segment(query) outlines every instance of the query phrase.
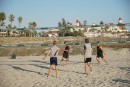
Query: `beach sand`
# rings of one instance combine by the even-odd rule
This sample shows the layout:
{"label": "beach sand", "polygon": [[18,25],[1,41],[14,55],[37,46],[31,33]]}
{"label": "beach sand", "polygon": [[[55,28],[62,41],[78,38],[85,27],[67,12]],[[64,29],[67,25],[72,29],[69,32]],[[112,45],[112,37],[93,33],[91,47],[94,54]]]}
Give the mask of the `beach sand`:
{"label": "beach sand", "polygon": [[[93,55],[93,58],[91,63],[93,71],[92,74],[88,75],[84,74],[84,66],[83,59],[84,61],[83,55],[70,55],[69,64],[66,68],[65,64],[64,66],[59,66],[58,64],[59,71],[58,78],[55,77],[55,67],[52,71],[52,75],[49,77],[47,76],[49,65],[49,57],[48,57],[44,60],[42,60],[43,56],[20,56],[15,59],[9,59],[9,57],[0,57],[0,87],[130,87],[130,50],[129,48],[125,48],[116,50],[117,49],[113,50],[112,48],[105,48],[106,56],[109,65],[106,65],[100,58],[101,62],[101,65],[98,65],[96,59],[95,60],[96,55]],[[58,56],[58,63],[60,62],[61,56]]]}

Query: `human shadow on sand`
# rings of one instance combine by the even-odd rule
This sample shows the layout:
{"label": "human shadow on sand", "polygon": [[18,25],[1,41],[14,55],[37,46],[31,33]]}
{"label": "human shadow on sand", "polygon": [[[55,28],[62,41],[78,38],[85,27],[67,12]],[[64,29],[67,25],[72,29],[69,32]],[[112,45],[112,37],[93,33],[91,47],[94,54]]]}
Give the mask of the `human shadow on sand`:
{"label": "human shadow on sand", "polygon": [[10,66],[16,70],[19,70],[28,72],[35,73],[40,75],[44,75],[40,72],[33,71],[31,70],[27,70],[23,68],[16,66]]}
{"label": "human shadow on sand", "polygon": [[30,60],[28,61],[35,62],[46,64],[49,64],[49,62],[42,61],[36,60]]}
{"label": "human shadow on sand", "polygon": [[41,68],[48,69],[50,68],[48,67],[37,64],[28,64],[30,65]]}
{"label": "human shadow on sand", "polygon": [[71,72],[79,74],[86,74],[86,73],[74,71],[71,71]]}
{"label": "human shadow on sand", "polygon": [[120,69],[125,70],[129,72],[130,72],[130,67],[119,67]]}
{"label": "human shadow on sand", "polygon": [[[37,64],[28,64],[30,65],[41,68],[48,69],[50,68],[48,67]],[[58,69],[60,71],[64,71],[66,70]],[[53,70],[55,70],[54,66],[52,69]]]}
{"label": "human shadow on sand", "polygon": [[[84,64],[84,61],[69,61],[69,64]],[[98,65],[98,63],[93,63],[93,62],[90,64],[94,65]]]}
{"label": "human shadow on sand", "polygon": [[68,64],[73,65],[73,64],[77,65],[78,64],[83,64],[85,62],[79,61],[68,61]]}
{"label": "human shadow on sand", "polygon": [[112,81],[121,83],[130,84],[130,80],[124,80],[119,78],[117,79],[112,79]]}
{"label": "human shadow on sand", "polygon": [[69,61],[69,63],[77,64],[80,63],[85,63],[82,61]]}

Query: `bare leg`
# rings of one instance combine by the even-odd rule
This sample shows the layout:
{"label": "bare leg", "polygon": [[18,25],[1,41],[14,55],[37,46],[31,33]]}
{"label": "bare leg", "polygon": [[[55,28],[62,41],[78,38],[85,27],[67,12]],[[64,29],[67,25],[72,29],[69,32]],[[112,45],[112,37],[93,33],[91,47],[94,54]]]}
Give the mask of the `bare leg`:
{"label": "bare leg", "polygon": [[65,71],[67,71],[68,60],[66,58],[65,62],[66,60],[66,64]]}
{"label": "bare leg", "polygon": [[52,66],[51,64],[48,72],[48,76],[50,76],[52,67]]}
{"label": "bare leg", "polygon": [[89,63],[87,63],[88,66],[91,72],[92,72],[92,69]]}
{"label": "bare leg", "polygon": [[66,60],[66,65],[68,65],[68,60]]}
{"label": "bare leg", "polygon": [[96,59],[98,63],[99,65],[100,63],[100,62],[97,56]]}
{"label": "bare leg", "polygon": [[63,57],[60,62],[60,67],[62,65]]}
{"label": "bare leg", "polygon": [[103,60],[108,66],[108,63],[104,57]]}
{"label": "bare leg", "polygon": [[58,76],[58,68],[59,67],[55,66],[56,72],[56,79]]}
{"label": "bare leg", "polygon": [[87,70],[86,63],[84,63],[85,65],[85,72],[88,76]]}

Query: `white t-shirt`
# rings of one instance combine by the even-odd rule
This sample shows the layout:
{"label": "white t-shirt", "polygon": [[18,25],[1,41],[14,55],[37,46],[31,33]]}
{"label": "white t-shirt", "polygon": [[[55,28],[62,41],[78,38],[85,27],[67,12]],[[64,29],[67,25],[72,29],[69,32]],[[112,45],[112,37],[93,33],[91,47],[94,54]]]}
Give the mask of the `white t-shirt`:
{"label": "white t-shirt", "polygon": [[56,55],[56,50],[57,52],[59,48],[55,45],[50,48],[51,52],[50,57],[52,57],[56,56],[55,53]]}
{"label": "white t-shirt", "polygon": [[85,58],[89,58],[92,57],[92,48],[90,43],[85,44],[87,43],[85,43],[84,47],[85,53]]}

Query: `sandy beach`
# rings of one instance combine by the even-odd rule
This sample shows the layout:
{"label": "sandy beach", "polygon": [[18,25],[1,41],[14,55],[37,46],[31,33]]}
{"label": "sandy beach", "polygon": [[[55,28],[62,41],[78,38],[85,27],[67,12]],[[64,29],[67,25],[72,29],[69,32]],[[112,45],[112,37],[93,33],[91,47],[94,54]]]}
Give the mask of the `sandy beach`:
{"label": "sandy beach", "polygon": [[[49,77],[47,76],[49,65],[49,57],[46,58],[48,59],[42,60],[43,56],[19,56],[15,59],[9,59],[9,57],[0,57],[0,87],[130,87],[130,49],[128,48],[124,48],[116,50],[115,48],[115,50],[112,48],[105,48],[106,56],[109,65],[106,65],[100,58],[101,62],[101,65],[98,65],[96,59],[95,60],[96,55],[93,55],[92,63],[91,63],[93,71],[92,74],[88,75],[84,74],[84,70],[83,55],[70,55],[69,64],[66,68],[66,66],[60,66],[58,65],[59,71],[58,78],[55,77],[55,69],[52,70],[52,74],[51,77]],[[58,56],[58,64],[61,58],[61,56]]]}

